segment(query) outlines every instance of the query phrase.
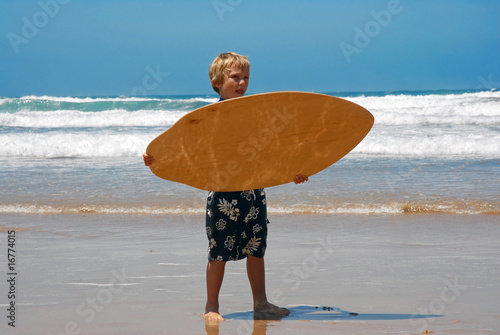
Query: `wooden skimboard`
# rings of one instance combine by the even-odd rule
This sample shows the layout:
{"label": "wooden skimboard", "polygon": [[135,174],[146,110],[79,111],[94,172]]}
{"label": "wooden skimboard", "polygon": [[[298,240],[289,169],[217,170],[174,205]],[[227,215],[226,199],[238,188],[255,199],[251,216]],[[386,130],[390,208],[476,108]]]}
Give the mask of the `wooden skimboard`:
{"label": "wooden skimboard", "polygon": [[240,191],[274,186],[291,182],[297,174],[311,176],[332,165],[352,150],[368,133],[374,122],[372,114],[362,107],[343,99],[321,94],[300,92],[274,92],[254,95],[222,101],[199,108],[185,115],[166,131],[151,142],[147,148],[146,153],[155,159],[150,167],[153,173],[161,178],[189,185],[200,189],[212,191]]}

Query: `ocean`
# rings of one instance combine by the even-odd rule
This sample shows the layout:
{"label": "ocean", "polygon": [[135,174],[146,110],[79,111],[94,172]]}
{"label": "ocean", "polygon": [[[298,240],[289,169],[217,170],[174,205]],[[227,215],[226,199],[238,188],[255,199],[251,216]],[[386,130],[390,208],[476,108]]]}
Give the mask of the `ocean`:
{"label": "ocean", "polygon": [[[318,214],[403,215],[434,213],[465,215],[500,215],[499,168],[500,164],[500,91],[468,91],[384,92],[328,93],[351,101],[368,109],[375,116],[375,123],[370,133],[354,150],[336,164],[310,178],[308,183],[300,185],[289,184],[267,189],[269,215],[295,214],[300,215]],[[99,214],[120,215],[176,215],[204,213],[207,192],[157,178],[142,162],[142,155],[149,142],[189,111],[217,101],[214,95],[191,95],[187,96],[114,97],[64,97],[42,96],[0,97],[0,213],[50,215],[68,214],[83,215]]]}

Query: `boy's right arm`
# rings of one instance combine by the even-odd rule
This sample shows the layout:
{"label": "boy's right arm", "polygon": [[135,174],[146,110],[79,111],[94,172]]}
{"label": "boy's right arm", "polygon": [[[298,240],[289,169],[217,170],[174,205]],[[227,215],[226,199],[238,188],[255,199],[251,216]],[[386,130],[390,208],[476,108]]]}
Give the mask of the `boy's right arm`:
{"label": "boy's right arm", "polygon": [[150,156],[146,153],[144,153],[143,156],[144,163],[146,166],[150,166],[153,162],[154,160],[152,156]]}

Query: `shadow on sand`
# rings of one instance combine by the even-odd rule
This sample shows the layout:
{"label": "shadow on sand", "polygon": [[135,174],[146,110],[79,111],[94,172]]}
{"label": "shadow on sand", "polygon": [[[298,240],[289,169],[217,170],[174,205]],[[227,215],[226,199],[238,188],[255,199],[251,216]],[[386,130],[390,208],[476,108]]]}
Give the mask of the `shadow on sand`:
{"label": "shadow on sand", "polygon": [[275,315],[266,315],[261,313],[247,312],[238,312],[224,315],[224,319],[231,320],[285,320],[338,320],[350,319],[353,320],[403,320],[427,318],[443,317],[442,315],[402,314],[368,314],[349,312],[336,307],[316,306],[309,306],[304,305],[288,308],[291,312],[287,317],[282,317]]}
{"label": "shadow on sand", "polygon": [[[288,320],[301,320],[312,321],[319,320],[324,321],[347,320],[358,321],[375,320],[406,320],[428,318],[442,317],[444,315],[386,314],[365,314],[346,311],[336,307],[316,306],[309,306],[304,305],[288,308],[290,312],[289,316],[281,317],[274,315],[266,315],[261,313],[247,312],[239,312],[222,315],[227,320],[236,320],[239,322],[237,330],[239,334],[266,335],[270,325],[274,321],[281,320],[285,322]],[[209,321],[205,325],[207,335],[220,335],[219,330],[219,322],[210,323]]]}

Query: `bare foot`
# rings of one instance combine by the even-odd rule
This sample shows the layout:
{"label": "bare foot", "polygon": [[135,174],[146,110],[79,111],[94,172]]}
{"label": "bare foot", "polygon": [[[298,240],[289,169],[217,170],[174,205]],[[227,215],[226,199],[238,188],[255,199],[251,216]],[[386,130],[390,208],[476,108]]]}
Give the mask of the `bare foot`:
{"label": "bare foot", "polygon": [[218,309],[217,307],[208,307],[207,305],[204,316],[202,317],[207,321],[225,321],[225,319],[219,314]]}
{"label": "bare foot", "polygon": [[289,310],[285,308],[281,308],[270,303],[266,301],[265,302],[258,304],[254,305],[254,313],[258,314],[271,315],[277,317],[284,317],[290,314]]}

